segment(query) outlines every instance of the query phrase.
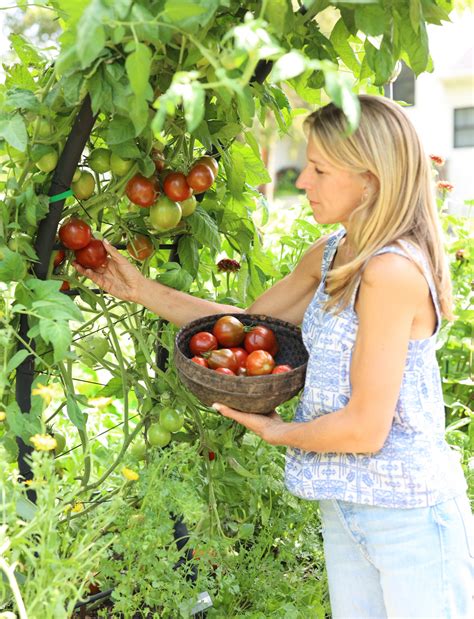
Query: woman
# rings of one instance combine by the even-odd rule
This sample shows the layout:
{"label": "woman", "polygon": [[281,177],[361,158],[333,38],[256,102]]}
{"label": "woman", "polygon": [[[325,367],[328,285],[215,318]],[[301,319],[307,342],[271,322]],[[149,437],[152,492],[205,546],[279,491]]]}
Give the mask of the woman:
{"label": "woman", "polygon": [[[319,501],[333,619],[400,617],[471,618],[473,556],[472,520],[461,464],[444,440],[444,410],[439,372],[435,355],[435,343],[442,316],[452,318],[449,274],[443,251],[436,207],[432,193],[430,167],[416,133],[399,106],[383,98],[360,95],[361,119],[357,131],[348,137],[343,113],[331,103],[308,117],[308,162],[296,185],[305,190],[317,223],[343,225],[337,232],[318,240],[305,254],[294,271],[263,294],[245,312],[271,315],[301,325],[309,357],[305,387],[293,423],[284,422],[276,413],[268,416],[241,413],[216,402],[215,409],[239,422],[271,444],[288,447],[286,481],[289,491],[302,498]],[[140,303],[178,326],[202,316],[237,311],[234,307],[213,303],[148,281],[111,246],[107,245],[110,261],[102,273],[76,268],[114,296]]]}

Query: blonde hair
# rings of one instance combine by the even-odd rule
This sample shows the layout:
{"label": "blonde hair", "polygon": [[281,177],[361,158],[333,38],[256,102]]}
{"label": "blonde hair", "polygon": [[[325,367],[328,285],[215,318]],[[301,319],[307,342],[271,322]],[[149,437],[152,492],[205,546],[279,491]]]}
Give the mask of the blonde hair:
{"label": "blonde hair", "polygon": [[442,313],[449,320],[453,320],[451,281],[443,244],[443,237],[436,204],[430,161],[413,126],[398,104],[378,96],[359,95],[361,111],[358,128],[351,135],[347,135],[347,124],[343,111],[332,103],[319,109],[308,117],[305,122],[315,146],[326,160],[335,166],[357,173],[370,173],[376,182],[369,184],[371,189],[364,193],[361,203],[350,216],[351,245],[355,248],[355,257],[345,265],[332,269],[328,274],[326,288],[329,294],[327,307],[340,310],[350,302],[362,270],[367,261],[377,250],[401,240],[407,240],[417,245],[427,258],[434,281]]}

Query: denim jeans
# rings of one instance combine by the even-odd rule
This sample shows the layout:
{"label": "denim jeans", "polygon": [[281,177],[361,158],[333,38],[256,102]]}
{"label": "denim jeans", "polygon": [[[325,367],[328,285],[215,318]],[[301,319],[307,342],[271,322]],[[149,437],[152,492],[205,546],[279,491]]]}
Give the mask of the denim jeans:
{"label": "denim jeans", "polygon": [[396,509],[351,503],[339,500],[319,500],[331,605],[333,619],[397,619],[412,618],[435,619],[473,619],[474,547],[473,519],[467,497],[463,495],[430,507],[407,509]]}

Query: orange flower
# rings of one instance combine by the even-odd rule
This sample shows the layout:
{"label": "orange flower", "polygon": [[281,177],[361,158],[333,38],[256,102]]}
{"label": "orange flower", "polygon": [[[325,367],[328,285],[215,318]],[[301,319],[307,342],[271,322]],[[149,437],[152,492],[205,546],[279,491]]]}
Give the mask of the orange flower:
{"label": "orange flower", "polygon": [[448,193],[453,191],[454,187],[452,184],[446,181],[438,181],[436,185],[436,187],[439,191]]}
{"label": "orange flower", "polygon": [[431,155],[429,156],[431,160],[437,167],[441,167],[445,164],[445,160],[443,157],[436,155]]}

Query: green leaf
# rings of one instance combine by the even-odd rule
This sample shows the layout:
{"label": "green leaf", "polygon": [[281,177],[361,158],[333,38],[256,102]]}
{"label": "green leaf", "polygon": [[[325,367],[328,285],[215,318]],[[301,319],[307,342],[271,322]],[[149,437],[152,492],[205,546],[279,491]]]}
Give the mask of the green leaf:
{"label": "green leaf", "polygon": [[12,115],[3,115],[0,118],[0,138],[2,138],[12,146],[21,152],[25,152],[28,141],[28,137],[25,124],[22,117],[19,113],[15,113]]}
{"label": "green leaf", "polygon": [[273,28],[276,34],[281,35],[287,31],[288,26],[288,22],[292,15],[288,10],[289,9],[287,0],[273,0],[266,5],[265,16]]}
{"label": "green leaf", "polygon": [[183,236],[179,238],[178,247],[178,253],[180,262],[185,269],[194,277],[197,275],[199,264],[199,259],[198,242],[194,236]]}
{"label": "green leaf", "polygon": [[29,414],[29,411],[22,412],[16,402],[12,402],[6,406],[5,411],[6,412],[8,425],[10,429],[15,435],[20,437],[27,445],[31,436],[37,433],[41,432],[41,422],[39,418]]}
{"label": "green leaf", "polygon": [[20,254],[11,251],[8,247],[4,246],[0,248],[0,281],[7,282],[22,280],[26,275],[27,270],[25,261]]}
{"label": "green leaf", "polygon": [[96,395],[96,397],[114,397],[123,395],[123,385],[121,377],[113,377]]}
{"label": "green leaf", "polygon": [[292,50],[279,58],[274,65],[271,74],[271,79],[275,82],[287,80],[295,77],[303,73],[308,68],[308,59],[297,50]]}
{"label": "green leaf", "polygon": [[231,149],[232,163],[239,158],[243,164],[245,182],[252,186],[256,186],[270,182],[271,178],[263,162],[250,146],[239,142],[234,142]]}
{"label": "green leaf", "polygon": [[167,263],[162,266],[166,270],[159,274],[156,279],[161,283],[172,288],[183,291],[189,291],[190,288],[193,282],[193,276],[189,273],[177,263]]}
{"label": "green leaf", "polygon": [[85,10],[77,25],[77,35],[76,52],[80,62],[81,68],[86,68],[99,56],[105,45],[106,41],[105,30],[101,20],[105,13],[104,6],[100,0],[92,0]]}
{"label": "green leaf", "polygon": [[35,66],[42,65],[43,61],[43,58],[34,46],[29,43],[21,34],[11,34],[9,37],[13,48],[23,65],[28,66]]}
{"label": "green leaf", "polygon": [[106,134],[106,138],[107,144],[111,145],[120,144],[132,140],[135,136],[135,128],[131,120],[125,117],[115,116],[109,124]]}
{"label": "green leaf", "polygon": [[237,107],[240,119],[242,123],[249,127],[253,126],[253,121],[255,113],[255,105],[252,91],[251,87],[247,85],[237,94]]}
{"label": "green leaf", "polygon": [[409,9],[410,21],[413,29],[416,34],[419,29],[419,25],[422,18],[422,8],[420,0],[409,0]]}
{"label": "green leaf", "polygon": [[75,398],[72,394],[67,394],[66,399],[67,414],[71,422],[80,430],[85,431],[86,427],[86,422],[87,418],[80,408]]}
{"label": "green leaf", "polygon": [[216,252],[220,251],[220,237],[217,225],[213,218],[212,218],[199,204],[193,214],[186,218],[186,220],[190,226],[196,241],[207,247],[212,251]]}
{"label": "green leaf", "polygon": [[152,56],[151,52],[148,46],[138,42],[133,52],[128,55],[125,62],[126,71],[134,94],[139,98],[143,98],[145,94],[150,72]]}
{"label": "green leaf", "polygon": [[39,328],[42,339],[53,346],[54,354],[54,361],[56,362],[64,358],[69,347],[72,339],[70,330],[67,324],[61,321],[52,320],[44,317],[42,317],[39,322]]}
{"label": "green leaf", "polygon": [[196,80],[190,84],[185,94],[183,94],[183,99],[184,113],[187,127],[189,132],[193,132],[199,125],[204,117],[205,105],[205,92],[199,81]]}
{"label": "green leaf", "polygon": [[418,34],[414,31],[409,20],[401,20],[400,25],[400,33],[401,45],[408,57],[408,64],[417,76],[426,69],[428,63],[429,57],[428,40],[426,28],[426,24],[422,21],[420,25]]}
{"label": "green leaf", "polygon": [[135,135],[138,136],[143,130],[147,126],[149,119],[149,110],[148,105],[145,99],[131,96],[131,104],[129,108],[130,119],[132,120],[135,130]]}
{"label": "green leaf", "polygon": [[330,40],[334,48],[339,55],[341,59],[348,68],[356,74],[359,72],[360,64],[356,56],[354,51],[349,42],[350,34],[343,19],[341,17],[333,28],[330,36]]}
{"label": "green leaf", "polygon": [[13,110],[23,109],[33,111],[38,111],[40,104],[36,96],[31,90],[21,88],[13,88],[7,91],[5,101],[5,107],[8,107]]}
{"label": "green leaf", "polygon": [[374,36],[380,35],[387,31],[389,27],[391,18],[391,13],[386,8],[376,4],[371,4],[371,5],[363,7],[355,11],[355,20],[357,28],[367,35]]}
{"label": "green leaf", "polygon": [[352,89],[352,85],[347,76],[335,71],[327,71],[325,74],[325,88],[328,94],[336,105],[342,109],[347,119],[349,132],[353,132],[357,128],[360,116],[360,106],[359,101]]}
{"label": "green leaf", "polygon": [[30,354],[28,350],[22,349],[16,352],[9,360],[5,371],[7,375],[9,374],[21,364],[28,356]]}

